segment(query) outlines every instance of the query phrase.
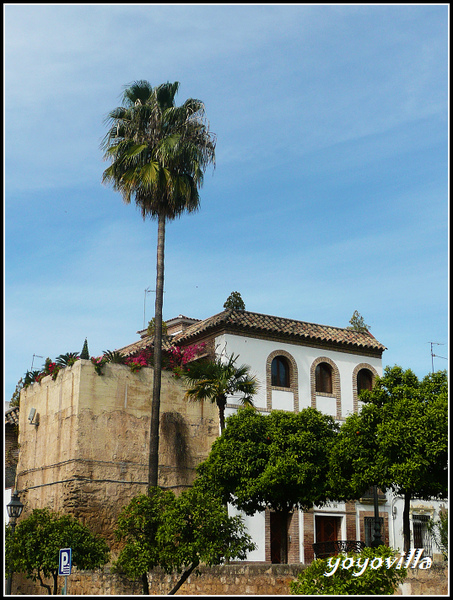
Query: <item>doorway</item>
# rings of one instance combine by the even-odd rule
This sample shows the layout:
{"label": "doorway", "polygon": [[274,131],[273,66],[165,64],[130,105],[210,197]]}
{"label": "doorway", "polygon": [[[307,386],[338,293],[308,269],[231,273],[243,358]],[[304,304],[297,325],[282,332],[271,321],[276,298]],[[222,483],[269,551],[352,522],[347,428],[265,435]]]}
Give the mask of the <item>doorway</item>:
{"label": "doorway", "polygon": [[336,542],[339,540],[341,527],[341,517],[316,515],[315,520],[316,535],[315,542],[318,546],[317,556],[320,557],[335,555],[337,551],[337,546]]}
{"label": "doorway", "polygon": [[271,561],[274,564],[286,564],[288,561],[288,528],[291,516],[287,513],[279,512],[270,512],[270,539]]}

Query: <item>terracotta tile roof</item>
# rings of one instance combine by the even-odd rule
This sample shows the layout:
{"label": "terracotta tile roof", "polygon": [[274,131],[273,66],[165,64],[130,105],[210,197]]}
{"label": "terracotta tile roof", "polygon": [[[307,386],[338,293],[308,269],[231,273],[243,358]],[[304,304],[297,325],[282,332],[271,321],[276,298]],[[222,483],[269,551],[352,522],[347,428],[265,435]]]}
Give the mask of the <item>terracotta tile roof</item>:
{"label": "terracotta tile roof", "polygon": [[168,320],[166,322],[167,324],[174,321],[179,321],[183,320],[190,321],[196,321],[198,322],[202,320],[198,319],[195,319],[191,317],[188,317],[184,315],[181,314],[176,317]]}
{"label": "terracotta tile roof", "polygon": [[15,425],[19,423],[19,407],[12,407],[5,411],[5,424],[10,424]]}
{"label": "terracotta tile roof", "polygon": [[260,314],[242,310],[226,310],[189,327],[182,333],[174,337],[174,343],[186,342],[207,332],[226,329],[232,331],[254,334],[271,335],[291,340],[306,340],[314,343],[337,344],[343,346],[353,346],[369,350],[383,352],[386,348],[368,332],[360,332],[345,328],[341,328],[310,323],[291,319]]}
{"label": "terracotta tile roof", "polygon": [[[125,356],[129,356],[149,347],[153,347],[154,343],[154,336],[144,336],[138,341],[121,348],[117,351]],[[167,337],[163,337],[162,346],[164,350],[168,350],[172,346],[171,339]]]}

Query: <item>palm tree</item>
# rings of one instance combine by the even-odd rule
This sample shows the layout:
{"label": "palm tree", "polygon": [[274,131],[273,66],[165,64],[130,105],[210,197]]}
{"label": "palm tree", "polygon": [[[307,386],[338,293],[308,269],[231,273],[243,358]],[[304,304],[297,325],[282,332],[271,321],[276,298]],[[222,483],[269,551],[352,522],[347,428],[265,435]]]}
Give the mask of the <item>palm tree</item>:
{"label": "palm tree", "polygon": [[208,400],[217,404],[219,412],[220,429],[222,434],[225,427],[225,419],[224,414],[227,401],[227,396],[239,393],[243,394],[241,400],[244,405],[253,406],[252,397],[258,390],[258,384],[256,378],[250,375],[249,366],[245,365],[237,367],[236,363],[238,356],[231,355],[225,364],[220,357],[212,361],[198,361],[190,364],[188,371],[184,376],[184,380],[188,387],[185,396],[186,400],[203,401]]}
{"label": "palm tree", "polygon": [[104,158],[112,163],[103,173],[103,182],[112,184],[114,190],[119,191],[127,204],[133,199],[141,211],[143,218],[157,219],[158,225],[154,352],[154,376],[150,431],[149,472],[149,486],[158,486],[158,459],[160,398],[162,355],[162,324],[165,230],[166,221],[175,219],[185,212],[194,212],[199,208],[200,200],[198,190],[202,185],[204,172],[208,165],[215,162],[215,137],[210,131],[206,121],[204,103],[195,99],[189,99],[179,107],[175,105],[175,96],[179,88],[179,83],[166,83],[153,88],[148,81],[138,81],[126,86],[123,96],[123,105],[113,110],[106,119],[109,129],[102,143]]}

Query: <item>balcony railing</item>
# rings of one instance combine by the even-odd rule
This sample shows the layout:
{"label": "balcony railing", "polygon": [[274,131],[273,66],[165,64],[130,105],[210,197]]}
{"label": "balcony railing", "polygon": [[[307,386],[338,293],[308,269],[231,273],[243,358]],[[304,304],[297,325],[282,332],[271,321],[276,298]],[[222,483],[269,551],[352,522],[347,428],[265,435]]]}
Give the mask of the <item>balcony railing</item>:
{"label": "balcony railing", "polygon": [[339,540],[335,541],[331,541],[315,543],[312,545],[314,550],[315,558],[324,558],[341,553],[360,553],[365,546],[365,542],[354,540]]}

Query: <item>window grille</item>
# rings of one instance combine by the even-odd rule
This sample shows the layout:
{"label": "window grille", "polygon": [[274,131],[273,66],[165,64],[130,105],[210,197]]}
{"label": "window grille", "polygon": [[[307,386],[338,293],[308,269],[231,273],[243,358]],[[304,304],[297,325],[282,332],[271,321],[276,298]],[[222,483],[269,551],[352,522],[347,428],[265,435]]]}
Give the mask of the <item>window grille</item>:
{"label": "window grille", "polygon": [[432,542],[431,537],[428,530],[428,523],[431,518],[427,515],[419,515],[415,514],[412,516],[413,532],[413,548],[423,548],[424,550],[423,556],[427,556],[432,557]]}

